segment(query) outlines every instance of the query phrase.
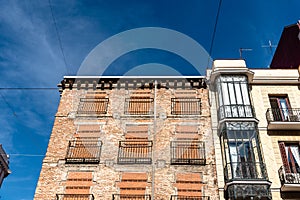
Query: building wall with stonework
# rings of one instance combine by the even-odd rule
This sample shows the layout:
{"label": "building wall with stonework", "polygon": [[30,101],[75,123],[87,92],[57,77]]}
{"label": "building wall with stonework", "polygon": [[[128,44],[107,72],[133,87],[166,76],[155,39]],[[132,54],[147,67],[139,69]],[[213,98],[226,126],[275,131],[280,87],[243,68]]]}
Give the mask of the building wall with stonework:
{"label": "building wall with stonework", "polygon": [[209,99],[204,77],[173,77],[169,78],[129,77],[122,79],[115,77],[104,77],[100,79],[88,77],[65,77],[61,85],[61,98],[50,139],[45,159],[44,159],[34,198],[35,200],[78,199],[152,199],[163,200],[187,198],[219,199],[217,180],[214,144],[211,127],[211,119]]}
{"label": "building wall with stonework", "polygon": [[[271,189],[273,199],[300,199],[300,174],[299,161],[300,150],[299,146],[300,138],[300,106],[299,73],[297,69],[254,69],[254,76],[251,85],[251,90],[256,116],[259,121],[258,128],[262,143],[262,148],[270,181],[272,182]],[[284,163],[284,159],[295,160],[292,162]],[[281,152],[280,145],[284,145],[283,152]],[[295,165],[294,170],[292,165]]]}

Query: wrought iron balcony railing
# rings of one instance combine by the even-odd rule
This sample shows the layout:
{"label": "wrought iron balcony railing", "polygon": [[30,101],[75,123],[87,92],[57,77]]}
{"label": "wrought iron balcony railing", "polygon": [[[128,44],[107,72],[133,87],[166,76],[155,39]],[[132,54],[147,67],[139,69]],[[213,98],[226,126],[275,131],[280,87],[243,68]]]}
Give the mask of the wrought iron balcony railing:
{"label": "wrought iron balcony railing", "polygon": [[199,98],[171,98],[171,114],[174,115],[201,115],[201,99]]}
{"label": "wrought iron balcony railing", "polygon": [[271,122],[300,122],[300,110],[299,108],[293,109],[287,109],[273,108],[269,108],[268,110],[267,108],[266,116],[268,123]]}
{"label": "wrought iron balcony railing", "polygon": [[210,200],[210,197],[208,196],[183,196],[175,195],[171,195],[171,196],[170,200]]}
{"label": "wrought iron balcony railing", "polygon": [[151,164],[152,162],[151,154],[152,150],[152,141],[140,140],[132,140],[128,141],[120,141],[119,144],[118,160],[117,158],[118,164]]}
{"label": "wrought iron balcony railing", "polygon": [[137,195],[121,194],[113,194],[112,199],[113,200],[151,200],[151,195],[146,195],[148,194],[142,195]]}
{"label": "wrought iron balcony railing", "polygon": [[94,200],[94,198],[93,194],[58,194],[56,195],[57,199],[58,200]]}
{"label": "wrought iron balcony railing", "polygon": [[218,116],[219,120],[226,118],[250,118],[254,117],[254,113],[253,109],[251,105],[235,104],[233,105],[224,105],[219,107],[218,112]]}
{"label": "wrought iron balcony railing", "polygon": [[128,115],[149,115],[153,114],[153,98],[147,98],[135,97],[133,98],[126,98],[125,101],[125,114]]}
{"label": "wrought iron balcony railing", "polygon": [[251,184],[243,183],[232,184],[228,186],[226,191],[225,192],[225,199],[232,200],[253,200],[257,199],[264,200],[271,200],[272,198],[271,192],[270,189],[270,184],[257,182],[259,183],[255,184]]}
{"label": "wrought iron balcony railing", "polygon": [[65,157],[66,163],[99,163],[100,161],[100,157],[102,142],[97,138],[81,138],[75,140],[69,141],[69,146],[67,152],[66,159]]}
{"label": "wrought iron balcony railing", "polygon": [[266,168],[264,163],[259,162],[253,163],[255,162],[231,162],[226,165],[224,170],[225,172],[225,179],[226,181],[239,180],[267,180],[268,178]]}
{"label": "wrought iron balcony railing", "polygon": [[79,104],[77,112],[77,114],[92,115],[97,115],[106,114],[109,100],[108,98],[81,98]]}
{"label": "wrought iron balcony railing", "polygon": [[282,185],[285,184],[299,184],[299,188],[300,186],[300,173],[287,173],[284,166],[281,166],[279,170],[278,171],[280,180]]}
{"label": "wrought iron balcony railing", "polygon": [[206,161],[205,150],[205,143],[200,141],[172,141],[171,144],[171,164],[181,165],[204,165]]}

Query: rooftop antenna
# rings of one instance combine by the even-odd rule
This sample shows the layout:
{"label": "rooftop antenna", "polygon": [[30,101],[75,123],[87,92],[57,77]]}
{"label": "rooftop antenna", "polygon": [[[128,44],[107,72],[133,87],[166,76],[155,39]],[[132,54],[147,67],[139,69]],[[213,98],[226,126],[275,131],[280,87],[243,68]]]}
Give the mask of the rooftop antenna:
{"label": "rooftop antenna", "polygon": [[270,39],[268,42],[268,45],[262,45],[263,48],[269,48],[270,50],[270,52],[273,56],[273,48],[276,48],[277,46],[278,45],[273,45]]}
{"label": "rooftop antenna", "polygon": [[242,55],[243,51],[251,51],[254,49],[248,48],[239,48],[240,59],[243,59]]}

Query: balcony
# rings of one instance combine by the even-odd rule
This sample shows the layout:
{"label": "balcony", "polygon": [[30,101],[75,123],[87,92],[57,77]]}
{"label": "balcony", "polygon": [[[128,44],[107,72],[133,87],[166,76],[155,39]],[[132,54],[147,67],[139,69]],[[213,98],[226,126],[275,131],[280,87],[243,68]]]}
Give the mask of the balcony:
{"label": "balcony", "polygon": [[120,194],[113,194],[112,199],[113,200],[151,200],[151,195],[136,195]]}
{"label": "balcony", "polygon": [[100,162],[100,155],[102,143],[98,138],[82,138],[70,141],[69,142],[69,146],[67,152],[66,159],[65,157],[66,163],[76,164],[83,163],[88,163],[95,164]]}
{"label": "balcony", "polygon": [[81,98],[79,104],[77,112],[78,115],[102,115],[107,113],[107,109],[109,100],[108,98]]}
{"label": "balcony", "polygon": [[300,125],[300,110],[299,108],[295,109],[287,109],[273,108],[269,108],[268,110],[267,108],[266,116],[268,124],[268,127],[266,127],[270,130],[298,130]]}
{"label": "balcony", "polygon": [[201,99],[199,98],[171,98],[171,114],[174,115],[201,115]]}
{"label": "balcony", "polygon": [[94,198],[93,194],[58,194],[56,195],[57,199],[55,200],[94,200]]}
{"label": "balcony", "polygon": [[176,165],[205,165],[206,161],[205,152],[205,143],[200,141],[172,141],[171,144],[171,164]]}
{"label": "balcony", "polygon": [[279,176],[281,183],[281,190],[284,191],[292,191],[297,192],[295,191],[300,191],[300,173],[287,173],[284,166],[281,166],[279,170],[278,169]]}
{"label": "balcony", "polygon": [[152,141],[140,140],[131,140],[129,141],[120,141],[119,143],[119,147],[118,158],[117,160],[118,164],[151,164],[152,162],[151,154],[152,152]]}
{"label": "balcony", "polygon": [[227,164],[224,170],[225,172],[225,179],[228,183],[228,181],[251,180],[255,181],[260,180],[268,180],[266,168],[264,163],[256,162],[257,163],[251,162],[232,162]]}
{"label": "balcony", "polygon": [[134,97],[130,98],[126,98],[125,101],[125,115],[153,115],[153,98],[149,98],[147,97],[143,98],[139,97]]}
{"label": "balcony", "polygon": [[210,197],[208,196],[183,196],[175,195],[171,195],[171,196],[170,200],[210,200]]}

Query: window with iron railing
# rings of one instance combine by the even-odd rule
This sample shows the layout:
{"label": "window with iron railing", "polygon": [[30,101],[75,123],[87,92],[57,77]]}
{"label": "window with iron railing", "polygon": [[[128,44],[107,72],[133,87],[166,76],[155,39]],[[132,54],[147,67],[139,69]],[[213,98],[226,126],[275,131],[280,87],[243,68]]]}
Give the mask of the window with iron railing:
{"label": "window with iron railing", "polygon": [[66,163],[99,163],[100,161],[100,156],[102,143],[99,138],[92,138],[86,137],[84,138],[77,138],[73,140],[69,141],[69,145],[67,153],[65,160],[66,160]]}
{"label": "window with iron railing", "polygon": [[144,140],[127,140],[125,141],[120,141],[119,144],[118,160],[118,164],[151,164],[152,162],[151,154],[152,150],[152,141]]}
{"label": "window with iron railing", "polygon": [[125,101],[125,114],[128,115],[149,115],[153,114],[153,98],[143,97],[132,97],[130,98],[126,98]]}
{"label": "window with iron railing", "polygon": [[199,98],[171,98],[171,114],[174,115],[201,115],[201,99]]}
{"label": "window with iron railing", "polygon": [[206,161],[205,150],[205,143],[200,141],[191,140],[188,140],[184,141],[172,141],[171,144],[171,164],[175,164],[180,165],[180,164],[187,165],[204,165]]}
{"label": "window with iron railing", "polygon": [[97,115],[106,114],[109,100],[108,98],[81,98],[79,104],[77,112],[77,114],[84,114],[88,115],[92,114]]}

